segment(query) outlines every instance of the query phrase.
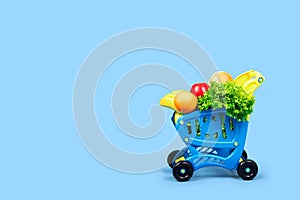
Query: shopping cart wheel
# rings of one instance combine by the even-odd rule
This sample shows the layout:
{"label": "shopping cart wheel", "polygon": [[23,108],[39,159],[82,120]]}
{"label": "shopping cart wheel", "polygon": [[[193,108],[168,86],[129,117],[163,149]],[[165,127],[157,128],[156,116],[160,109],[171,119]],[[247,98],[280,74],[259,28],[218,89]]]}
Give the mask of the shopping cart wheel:
{"label": "shopping cart wheel", "polygon": [[168,155],[167,160],[168,165],[172,168],[173,168],[173,163],[172,163],[175,157],[179,151],[180,150],[175,150],[173,151]]}
{"label": "shopping cart wheel", "polygon": [[246,151],[244,150],[243,149],[242,156],[243,157],[246,159],[248,158],[248,155]]}
{"label": "shopping cart wheel", "polygon": [[251,180],[257,175],[258,171],[258,167],[256,163],[253,160],[247,159],[239,163],[237,170],[238,175],[245,180]]}
{"label": "shopping cart wheel", "polygon": [[190,162],[186,161],[179,161],[178,164],[177,162],[173,168],[173,174],[174,178],[181,182],[183,182],[187,181],[192,177],[193,173],[193,167]]}

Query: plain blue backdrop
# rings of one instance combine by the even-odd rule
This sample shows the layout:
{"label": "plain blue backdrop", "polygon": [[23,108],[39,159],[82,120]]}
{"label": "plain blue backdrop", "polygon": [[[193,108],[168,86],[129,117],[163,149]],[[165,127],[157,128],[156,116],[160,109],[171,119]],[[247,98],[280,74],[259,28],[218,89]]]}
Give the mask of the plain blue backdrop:
{"label": "plain blue backdrop", "polygon": [[[184,198],[215,199],[249,199],[294,197],[298,195],[299,166],[297,145],[300,138],[298,129],[299,117],[299,48],[300,43],[299,36],[299,10],[300,4],[296,1],[252,1],[248,2],[234,1],[188,1],[182,2],[153,0],[148,2],[138,1],[111,1],[101,2],[85,1],[81,3],[70,1],[8,1],[0,3],[0,89],[1,93],[0,108],[0,199],[102,199],[110,197],[114,199],[180,199]],[[248,138],[246,147],[250,156],[258,162],[260,169],[259,174],[254,181],[245,182],[225,170],[215,169],[202,169],[189,183],[178,183],[173,178],[170,169],[166,168],[152,173],[136,175],[118,172],[102,165],[89,154],[81,143],[74,124],[72,110],[72,92],[77,73],[82,63],[88,55],[97,45],[111,36],[130,29],[143,27],[160,27],[176,30],[192,38],[205,48],[220,69],[228,71],[234,76],[252,68],[259,70],[265,75],[267,81],[256,93],[257,100],[251,120]],[[174,56],[155,52],[144,52],[140,55],[131,55],[132,59],[124,58],[123,64],[129,67],[150,62],[165,63],[179,71],[185,63]],[[149,86],[142,89],[134,96],[137,108],[130,106],[132,118],[142,125],[149,123],[149,119],[142,107],[142,96],[151,90],[147,104],[160,98],[165,91],[159,88]],[[137,141],[129,141],[134,145],[128,145],[126,138],[120,142],[112,133],[111,140],[118,145],[132,151],[141,144]],[[187,66],[184,75],[191,83],[202,81]],[[167,142],[177,133],[161,132],[167,135],[158,146]],[[157,146],[148,145],[144,141],[145,153],[152,150]],[[170,127],[171,123],[167,122],[166,127]]]}

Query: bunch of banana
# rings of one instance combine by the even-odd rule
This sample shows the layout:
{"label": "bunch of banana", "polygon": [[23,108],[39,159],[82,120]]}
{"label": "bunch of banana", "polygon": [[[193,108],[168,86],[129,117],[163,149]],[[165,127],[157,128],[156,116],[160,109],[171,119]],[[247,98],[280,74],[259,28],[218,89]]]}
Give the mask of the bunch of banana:
{"label": "bunch of banana", "polygon": [[236,84],[242,86],[245,91],[252,95],[259,86],[263,83],[265,79],[263,75],[257,71],[251,70],[237,76],[235,80],[234,81]]}

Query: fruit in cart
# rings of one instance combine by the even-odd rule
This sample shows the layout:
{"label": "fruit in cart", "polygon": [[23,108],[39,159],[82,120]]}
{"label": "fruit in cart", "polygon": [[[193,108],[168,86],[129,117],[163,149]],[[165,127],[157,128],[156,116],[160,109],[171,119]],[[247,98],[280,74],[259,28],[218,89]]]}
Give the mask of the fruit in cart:
{"label": "fruit in cart", "polygon": [[211,108],[214,109],[222,108],[226,108],[226,114],[229,116],[234,118],[239,121],[248,121],[250,115],[253,111],[253,107],[255,102],[254,96],[246,92],[242,87],[243,86],[238,85],[234,82],[230,82],[222,83],[212,82],[209,89],[203,96],[198,98],[198,107],[200,111],[207,110]]}
{"label": "fruit in cart", "polygon": [[176,110],[180,112],[181,113],[185,113],[183,114],[189,113],[195,110],[197,106],[197,101],[198,103],[197,97],[191,93],[187,91],[184,91],[177,94],[176,95],[174,100],[174,104],[176,108]]}
{"label": "fruit in cart", "polygon": [[176,110],[176,108],[174,104],[174,100],[176,95],[177,94],[183,91],[184,90],[175,90],[170,93],[164,96],[160,101],[160,105],[166,107],[170,108],[174,110]]}
{"label": "fruit in cart", "polygon": [[194,94],[196,97],[203,96],[205,92],[209,89],[209,85],[205,83],[197,83],[193,85],[192,84],[192,88],[191,86],[190,92]]}
{"label": "fruit in cart", "polygon": [[255,101],[253,93],[264,81],[262,74],[253,70],[240,74],[233,82],[233,80],[230,74],[224,71],[220,71],[213,74],[209,81],[210,86],[205,83],[197,83],[192,86],[190,92],[182,90],[177,90],[170,93],[161,99],[160,104],[163,106],[168,107],[176,111],[174,118],[175,123],[181,115],[189,113],[195,110],[198,104],[199,111],[202,111],[210,109],[226,108],[227,115],[234,118],[239,121],[249,121],[250,115],[253,111],[253,106]]}
{"label": "fruit in cart", "polygon": [[254,77],[256,72],[257,71],[251,70],[248,71],[243,73],[242,73],[235,78],[234,82],[238,85],[243,86],[245,82],[246,82],[252,78],[250,77]]}
{"label": "fruit in cart", "polygon": [[195,95],[188,91],[180,90],[175,90],[177,91],[173,91],[165,96],[160,100],[160,105],[170,108],[180,113],[187,114],[185,113],[189,113],[195,110],[197,106],[198,102],[197,98]]}
{"label": "fruit in cart", "polygon": [[234,82],[238,85],[242,86],[244,90],[250,94],[253,94],[258,87],[265,81],[265,77],[260,73],[258,71],[250,70],[248,71],[243,73],[238,76],[234,79]]}
{"label": "fruit in cart", "polygon": [[225,83],[229,81],[233,81],[233,79],[231,75],[227,72],[223,71],[219,71],[217,72],[216,72],[211,76],[209,80],[209,84],[211,84],[213,82],[221,83]]}
{"label": "fruit in cart", "polygon": [[253,94],[258,87],[263,83],[265,79],[263,75],[262,74],[258,72],[253,70],[250,70],[246,72],[239,75],[239,77],[238,75],[234,81],[236,84],[242,86],[244,90],[250,94]]}

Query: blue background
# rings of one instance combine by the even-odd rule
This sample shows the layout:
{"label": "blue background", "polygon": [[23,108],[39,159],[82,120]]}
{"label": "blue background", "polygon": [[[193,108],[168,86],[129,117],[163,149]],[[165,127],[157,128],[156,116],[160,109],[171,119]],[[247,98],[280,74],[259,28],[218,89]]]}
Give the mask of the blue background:
{"label": "blue background", "polygon": [[[253,1],[249,2],[233,1],[190,1],[182,2],[153,0],[148,2],[136,1],[96,3],[91,1],[82,2],[52,1],[47,2],[33,1],[8,1],[0,3],[0,64],[0,89],[1,93],[0,108],[1,123],[0,130],[0,199],[101,199],[108,197],[116,198],[151,199],[159,198],[164,199],[178,198],[223,199],[243,198],[242,199],[289,197],[296,196],[299,176],[297,143],[300,138],[297,126],[299,119],[298,95],[299,67],[299,4],[295,1],[285,1],[281,3],[270,1]],[[75,128],[72,112],[72,94],[75,79],[80,66],[92,49],[109,37],[122,31],[142,27],[159,27],[173,29],[191,37],[204,47],[220,69],[228,71],[234,76],[251,68],[259,70],[266,76],[267,82],[256,92],[257,102],[251,120],[246,148],[250,156],[258,162],[260,171],[256,179],[250,182],[245,182],[223,169],[203,169],[187,183],[174,182],[170,169],[166,168],[153,173],[136,175],[118,172],[102,165],[87,152],[81,143]],[[173,56],[155,52],[144,53],[123,63],[130,68],[132,60],[140,59],[140,64],[151,62],[164,62],[180,72],[185,64]],[[149,86],[142,89],[134,96],[137,108],[143,106],[138,99],[151,90],[153,103],[167,91],[157,87],[158,93],[154,93],[155,87]],[[140,110],[130,107],[132,118],[142,125],[149,123],[145,110]],[[202,81],[186,66],[184,76],[192,83]],[[113,142],[125,148],[132,148],[125,142],[120,142],[112,135]],[[173,132],[167,137],[163,137],[162,144],[177,134]],[[153,150],[152,145],[145,145],[145,152]],[[130,141],[138,146],[139,141]],[[166,128],[172,125],[167,121]]]}

